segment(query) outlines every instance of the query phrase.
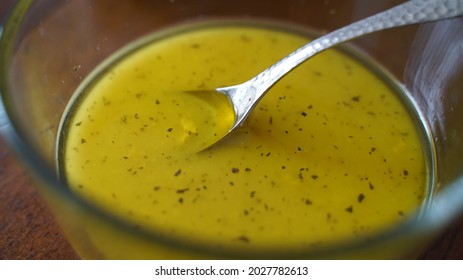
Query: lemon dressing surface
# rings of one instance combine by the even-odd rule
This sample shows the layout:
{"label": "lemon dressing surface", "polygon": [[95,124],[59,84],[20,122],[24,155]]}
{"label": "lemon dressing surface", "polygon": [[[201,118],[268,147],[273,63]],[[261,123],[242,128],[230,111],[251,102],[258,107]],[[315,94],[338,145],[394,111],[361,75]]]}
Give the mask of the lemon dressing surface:
{"label": "lemon dressing surface", "polygon": [[233,115],[225,97],[193,94],[186,91],[205,90],[243,82],[307,42],[308,38],[287,30],[243,25],[225,25],[195,28],[151,41],[109,63],[78,92],[63,121],[58,157],[61,175],[75,192],[137,227],[175,238],[185,238],[218,247],[283,248],[307,246],[318,247],[352,239],[364,239],[404,221],[422,205],[427,196],[429,180],[424,133],[416,115],[395,86],[377,71],[347,52],[328,50],[314,57],[287,75],[270,90],[240,129],[212,148],[197,152],[225,134],[233,123]]}

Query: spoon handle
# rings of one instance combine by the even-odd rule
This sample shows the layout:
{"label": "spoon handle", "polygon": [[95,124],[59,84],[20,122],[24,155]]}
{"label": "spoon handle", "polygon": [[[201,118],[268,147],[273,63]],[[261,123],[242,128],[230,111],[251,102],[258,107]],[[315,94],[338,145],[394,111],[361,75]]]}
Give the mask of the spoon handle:
{"label": "spoon handle", "polygon": [[258,75],[246,83],[255,89],[255,99],[257,100],[275,83],[287,73],[300,64],[317,53],[333,46],[376,31],[407,25],[438,20],[459,16],[463,15],[463,0],[412,0],[385,11],[356,22],[334,31],[311,42],[295,51]]}

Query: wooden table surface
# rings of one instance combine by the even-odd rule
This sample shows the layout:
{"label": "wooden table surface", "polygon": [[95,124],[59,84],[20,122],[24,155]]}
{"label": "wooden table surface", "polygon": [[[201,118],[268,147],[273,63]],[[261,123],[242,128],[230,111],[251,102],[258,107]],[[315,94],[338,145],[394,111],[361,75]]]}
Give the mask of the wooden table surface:
{"label": "wooden table surface", "polygon": [[[4,140],[0,138],[0,259],[80,259],[70,245],[47,207],[38,194],[27,172],[6,144]],[[421,259],[463,259],[463,217],[449,227],[445,232],[432,243],[422,255]],[[0,20],[7,9],[15,0],[0,0]]]}

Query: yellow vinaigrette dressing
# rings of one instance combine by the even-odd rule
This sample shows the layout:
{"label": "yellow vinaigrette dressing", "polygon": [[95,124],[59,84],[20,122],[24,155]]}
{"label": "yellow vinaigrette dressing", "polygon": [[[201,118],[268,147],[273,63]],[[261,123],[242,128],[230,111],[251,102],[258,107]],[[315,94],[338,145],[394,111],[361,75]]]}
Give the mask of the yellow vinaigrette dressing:
{"label": "yellow vinaigrette dressing", "polygon": [[205,90],[243,82],[307,42],[307,37],[282,29],[248,25],[221,25],[190,29],[146,42],[107,64],[78,91],[63,121],[58,157],[61,175],[75,192],[137,227],[173,238],[182,238],[216,247],[280,249],[323,246],[351,239],[365,239],[404,220],[428,198],[428,165],[424,133],[416,115],[386,78],[363,62],[345,52],[329,50],[311,59],[282,79],[264,98],[240,130],[214,148],[197,153],[200,148],[213,142],[231,126],[233,118],[225,97],[210,97],[184,92],[188,90]]}

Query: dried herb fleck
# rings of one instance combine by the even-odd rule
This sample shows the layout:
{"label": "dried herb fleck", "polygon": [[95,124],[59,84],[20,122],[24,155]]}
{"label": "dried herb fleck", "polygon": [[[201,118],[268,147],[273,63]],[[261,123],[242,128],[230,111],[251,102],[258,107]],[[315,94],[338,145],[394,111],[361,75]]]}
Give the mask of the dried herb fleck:
{"label": "dried herb fleck", "polygon": [[356,102],[360,102],[360,96],[355,96],[351,98],[351,101]]}
{"label": "dried herb fleck", "polygon": [[245,243],[249,243],[250,241],[251,240],[247,237],[243,235],[241,237],[240,235],[237,239],[237,240]]}

